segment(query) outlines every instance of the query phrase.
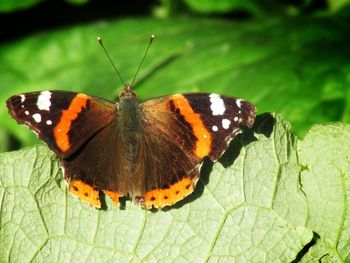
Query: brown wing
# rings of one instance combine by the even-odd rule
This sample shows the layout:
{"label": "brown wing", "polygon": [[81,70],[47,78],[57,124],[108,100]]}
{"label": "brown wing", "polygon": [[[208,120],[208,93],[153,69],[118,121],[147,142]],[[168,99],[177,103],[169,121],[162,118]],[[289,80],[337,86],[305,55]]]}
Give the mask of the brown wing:
{"label": "brown wing", "polygon": [[[196,140],[195,136],[186,122],[182,120],[180,115],[175,115],[169,111],[165,98],[158,101],[148,102],[142,105],[142,110],[144,118],[143,123],[145,131],[143,143],[143,163],[139,170],[143,170],[144,174],[146,188],[144,195],[144,206],[148,209],[153,206],[159,208],[173,204],[189,195],[193,191],[199,176],[199,172],[200,164],[202,159],[193,154],[193,145]],[[150,105],[152,102],[157,105]]]}
{"label": "brown wing", "polygon": [[[209,94],[196,94],[174,95],[153,100],[141,104],[142,122],[144,129],[143,163],[140,169],[145,171],[146,191],[143,200],[145,208],[156,207],[161,207],[174,204],[193,192],[199,177],[200,164],[205,156],[209,156],[214,161],[218,159],[226,149],[230,140],[239,132],[241,124],[251,127],[254,121],[255,113],[255,107],[248,102],[241,100],[237,103],[237,98],[218,96],[226,109],[221,114],[215,115],[213,105],[214,101]],[[219,130],[213,129],[214,125]]]}
{"label": "brown wing", "polygon": [[88,141],[84,143],[80,149],[70,156],[62,160],[62,164],[64,169],[65,178],[69,185],[70,191],[75,195],[96,207],[102,206],[99,199],[99,190],[103,191],[112,198],[116,205],[119,201],[119,196],[123,196],[126,194],[124,186],[130,182],[124,182],[129,178],[123,178],[119,175],[128,173],[124,172],[123,159],[123,154],[121,150],[118,134],[116,132],[116,118],[111,123],[92,136]]}

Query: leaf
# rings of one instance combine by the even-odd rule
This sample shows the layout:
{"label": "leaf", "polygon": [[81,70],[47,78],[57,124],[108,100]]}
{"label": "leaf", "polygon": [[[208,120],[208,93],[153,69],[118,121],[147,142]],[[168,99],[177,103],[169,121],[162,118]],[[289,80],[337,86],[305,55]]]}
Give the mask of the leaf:
{"label": "leaf", "polygon": [[345,146],[350,142],[350,125],[337,123],[338,124],[320,125],[315,126],[307,135],[303,141],[298,144],[299,160],[300,164],[303,168],[300,175],[302,188],[306,195],[309,208],[308,219],[306,223],[307,227],[312,229],[317,235],[317,240],[316,245],[311,248],[304,261],[315,262],[320,258],[320,255],[325,256],[324,260],[331,262],[344,262],[346,257],[350,257],[350,244],[349,240],[350,232],[349,226],[350,202],[350,147]]}
{"label": "leaf", "polygon": [[141,100],[172,93],[206,91],[241,97],[253,102],[260,112],[278,111],[291,120],[295,133],[302,135],[315,123],[340,120],[345,122],[350,120],[350,105],[348,93],[349,80],[348,75],[350,64],[347,40],[350,24],[346,20],[326,19],[283,19],[268,18],[237,23],[217,20],[183,19],[129,19],[113,21],[107,21],[38,34],[0,47],[0,80],[1,84],[0,102],[0,125],[25,145],[37,143],[35,136],[24,127],[20,127],[9,117],[4,101],[13,94],[37,90],[54,89],[79,91],[115,100],[122,87],[114,71],[96,41],[96,36],[102,36],[109,52],[127,82],[131,81],[147,44],[150,35],[155,34],[156,38],[134,86]]}
{"label": "leaf", "polygon": [[7,133],[4,129],[0,127],[0,152],[2,152],[6,151],[9,147],[9,143],[10,139]]}
{"label": "leaf", "polygon": [[253,132],[248,130],[236,138],[218,163],[205,162],[195,192],[174,207],[154,212],[142,210],[127,200],[125,209],[111,206],[111,200],[106,200],[107,206],[105,210],[98,210],[68,194],[56,157],[44,146],[36,146],[18,151],[0,154],[0,261],[48,261],[52,262],[71,261],[173,261],[202,261],[289,262],[294,260],[317,261],[326,255],[334,260],[344,260],[349,254],[348,230],[349,226],[348,200],[350,172],[349,165],[350,149],[343,146],[349,142],[350,125],[340,124],[319,125],[314,127],[301,142],[291,134],[289,124],[278,115],[263,114],[257,117]]}
{"label": "leaf", "polygon": [[[43,2],[44,0],[15,0],[17,1],[9,0],[1,0],[0,3],[0,12],[7,13],[13,12],[24,9],[27,9]],[[78,5],[86,4],[89,0],[66,0],[67,3]]]}
{"label": "leaf", "polygon": [[78,5],[80,5],[86,4],[90,1],[88,0],[67,0],[65,1],[71,4]]}
{"label": "leaf", "polygon": [[40,0],[19,0],[15,1],[9,0],[3,0],[1,1],[0,2],[0,12],[9,12],[20,9],[25,9],[29,7],[33,6],[40,2]]}
{"label": "leaf", "polygon": [[203,13],[225,12],[227,13],[234,10],[238,10],[240,11],[244,10],[254,14],[258,14],[262,12],[262,11],[258,4],[256,1],[248,0],[250,1],[228,0],[223,0],[219,1],[211,0],[184,0],[185,3],[189,6],[195,11]]}
{"label": "leaf", "polygon": [[335,12],[340,10],[345,7],[350,5],[350,1],[348,0],[327,0],[327,2],[329,6],[330,11],[331,11]]}

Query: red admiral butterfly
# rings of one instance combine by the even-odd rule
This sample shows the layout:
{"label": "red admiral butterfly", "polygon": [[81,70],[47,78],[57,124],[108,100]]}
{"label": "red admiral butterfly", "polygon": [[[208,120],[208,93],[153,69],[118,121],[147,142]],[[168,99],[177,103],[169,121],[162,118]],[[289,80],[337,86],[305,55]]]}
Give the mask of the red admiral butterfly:
{"label": "red admiral butterfly", "polygon": [[96,207],[101,207],[99,195],[100,190],[111,197],[114,204],[119,204],[119,197],[129,195],[140,206],[147,209],[154,207],[159,208],[172,205],[192,193],[199,178],[201,163],[206,155],[213,161],[218,160],[228,146],[229,142],[240,132],[242,125],[253,127],[256,109],[254,105],[242,99],[214,94],[199,93],[191,94],[177,94],[153,99],[140,104],[130,85],[126,84],[119,97],[119,104],[104,99],[79,93],[54,90],[28,93],[12,96],[7,101],[7,106],[12,117],[20,124],[26,124],[37,134],[60,159],[64,172],[64,177],[68,183],[70,192]]}

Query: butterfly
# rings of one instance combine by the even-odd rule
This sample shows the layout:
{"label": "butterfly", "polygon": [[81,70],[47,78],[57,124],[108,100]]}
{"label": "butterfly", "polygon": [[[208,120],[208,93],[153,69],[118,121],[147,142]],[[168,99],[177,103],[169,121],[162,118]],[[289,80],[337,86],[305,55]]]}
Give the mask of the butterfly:
{"label": "butterfly", "polygon": [[227,148],[230,141],[240,132],[242,126],[253,127],[256,111],[255,106],[249,102],[238,98],[207,93],[176,94],[152,99],[140,104],[136,94],[127,83],[119,96],[119,103],[86,94],[66,91],[50,90],[20,94],[10,97],[6,102],[11,116],[20,124],[25,124],[37,134],[59,158],[71,193],[96,207],[101,207],[100,193],[102,192],[111,198],[116,206],[119,202],[119,197],[130,196],[136,204],[146,209],[163,207],[173,205],[193,192],[200,175],[200,168],[204,157],[208,156],[213,161],[217,161]]}

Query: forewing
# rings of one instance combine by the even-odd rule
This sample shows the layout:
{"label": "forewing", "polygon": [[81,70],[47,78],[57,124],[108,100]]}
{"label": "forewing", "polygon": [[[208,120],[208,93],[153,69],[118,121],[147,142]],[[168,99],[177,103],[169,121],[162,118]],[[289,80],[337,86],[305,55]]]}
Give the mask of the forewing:
{"label": "forewing", "polygon": [[[209,156],[212,161],[218,160],[227,148],[230,141],[238,134],[242,132],[242,127],[245,126],[250,128],[253,126],[256,114],[256,107],[251,103],[243,99],[215,94],[199,93],[201,94],[184,94],[183,96],[190,106],[195,116],[197,113],[204,124],[205,129],[210,135],[210,150],[207,155]],[[180,114],[182,106],[183,100],[181,96],[175,95],[174,103],[175,109],[180,109]],[[203,134],[199,132],[197,138],[197,147],[200,147],[200,135]],[[187,115],[185,111],[183,115]]]}
{"label": "forewing", "polygon": [[96,132],[110,123],[115,115],[116,106],[113,102],[79,93],[64,91],[58,91],[46,91],[26,93],[10,97],[6,102],[11,116],[20,124],[25,124],[37,134],[39,138],[43,141],[61,158],[67,157],[73,153],[87,140]]}

